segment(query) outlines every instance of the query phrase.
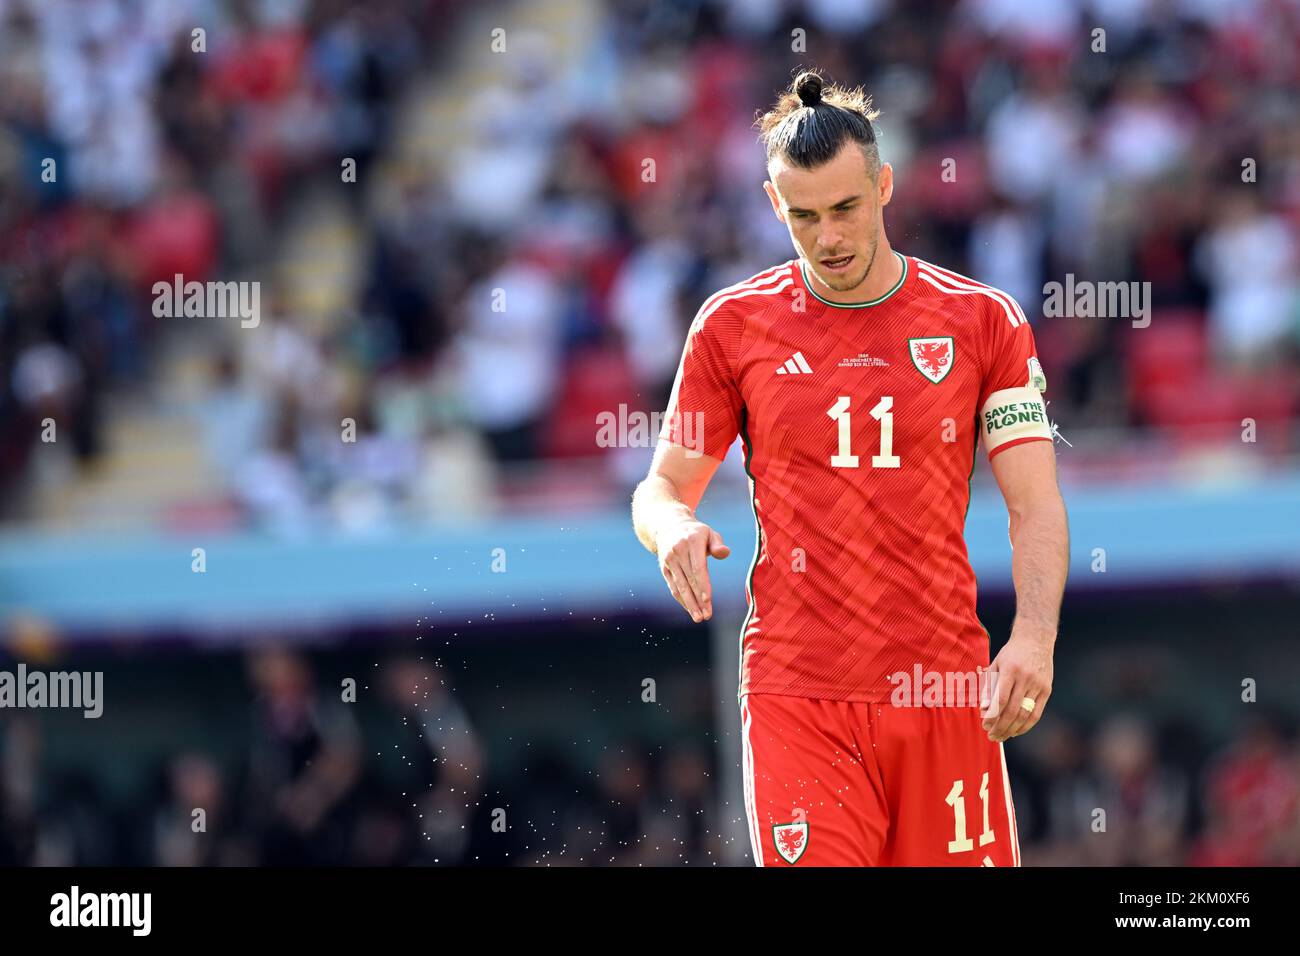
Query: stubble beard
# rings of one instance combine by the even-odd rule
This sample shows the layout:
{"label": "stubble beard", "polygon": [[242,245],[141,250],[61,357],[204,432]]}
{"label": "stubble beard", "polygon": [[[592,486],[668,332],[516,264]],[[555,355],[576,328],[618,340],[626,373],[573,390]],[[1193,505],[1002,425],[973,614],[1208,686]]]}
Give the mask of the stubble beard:
{"label": "stubble beard", "polygon": [[878,236],[874,236],[869,247],[869,254],[866,267],[856,279],[837,279],[833,277],[818,276],[827,287],[837,292],[848,292],[858,287],[866,281],[874,265],[879,243]]}

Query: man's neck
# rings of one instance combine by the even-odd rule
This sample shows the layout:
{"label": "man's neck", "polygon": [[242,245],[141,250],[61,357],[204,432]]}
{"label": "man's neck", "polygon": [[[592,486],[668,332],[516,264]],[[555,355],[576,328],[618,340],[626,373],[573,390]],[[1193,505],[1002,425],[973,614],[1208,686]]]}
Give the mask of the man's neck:
{"label": "man's neck", "polygon": [[903,264],[885,239],[878,244],[875,260],[869,273],[860,284],[852,289],[841,291],[833,290],[821,280],[810,265],[806,270],[806,274],[815,293],[822,298],[838,304],[852,304],[873,301],[883,296],[897,285],[902,275]]}

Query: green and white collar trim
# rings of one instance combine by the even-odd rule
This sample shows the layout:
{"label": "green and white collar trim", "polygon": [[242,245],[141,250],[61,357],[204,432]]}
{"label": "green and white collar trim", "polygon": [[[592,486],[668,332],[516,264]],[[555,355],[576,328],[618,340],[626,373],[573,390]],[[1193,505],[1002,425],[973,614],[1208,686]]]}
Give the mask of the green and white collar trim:
{"label": "green and white collar trim", "polygon": [[908,263],[906,257],[895,250],[891,250],[900,261],[902,265],[902,272],[896,284],[884,294],[872,300],[858,303],[840,303],[831,301],[820,296],[815,290],[808,275],[806,262],[800,257],[799,265],[805,286],[814,298],[826,305],[837,308],[848,309],[854,309],[879,305],[895,294],[904,284],[908,275]]}

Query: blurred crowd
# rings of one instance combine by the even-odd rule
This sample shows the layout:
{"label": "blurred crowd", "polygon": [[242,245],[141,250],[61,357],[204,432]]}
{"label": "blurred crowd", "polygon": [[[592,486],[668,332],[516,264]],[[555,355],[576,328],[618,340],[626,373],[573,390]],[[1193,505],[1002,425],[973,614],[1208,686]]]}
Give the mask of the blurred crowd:
{"label": "blurred crowd", "polygon": [[[521,470],[537,488],[535,462],[605,455],[607,467],[565,472],[569,480],[625,487],[644,460],[596,446],[597,413],[663,408],[689,319],[708,293],[792,255],[759,187],[764,173],[751,122],[800,65],[816,64],[841,83],[865,84],[881,109],[881,145],[899,183],[887,220],[896,246],[1015,293],[1035,326],[1055,418],[1065,435],[1093,428],[1238,442],[1242,417],[1258,420],[1263,441],[1294,450],[1300,323],[1296,276],[1300,199],[1300,7],[1287,0],[957,0],[609,0],[554,0],[555,31],[509,30],[497,49],[487,20],[459,0],[220,0],[143,4],[114,0],[9,0],[0,6],[0,475],[11,491],[29,479],[47,417],[59,423],[61,447],[85,464],[104,454],[113,396],[139,394],[159,402],[179,338],[201,341],[202,373],[183,395],[236,521],[297,526],[369,524],[490,509]],[[261,325],[154,317],[150,288],[174,277],[262,282]],[[1151,326],[1139,330],[1123,319],[1041,315],[1045,282],[1150,282]],[[356,442],[340,443],[342,420],[355,421]]]}
{"label": "blurred crowd", "polygon": [[[383,659],[350,699],[321,678],[329,657],[271,646],[247,655],[246,714],[226,712],[209,748],[178,747],[154,759],[154,773],[133,773],[125,790],[113,788],[111,761],[51,757],[51,725],[32,713],[0,722],[0,865],[332,865],[707,866],[751,862],[745,826],[720,799],[717,755],[702,748],[712,736],[706,723],[666,745],[632,730],[592,753],[539,737],[514,761],[491,753],[507,741],[483,734],[443,669],[410,655]],[[1289,718],[1267,712],[1247,720],[1227,742],[1210,746],[1196,729],[1122,711],[1085,730],[1077,721],[1056,715],[1007,748],[1023,861],[1027,866],[1300,866],[1300,741]],[[150,719],[117,706],[100,719],[114,723],[115,752],[127,753],[131,724]],[[554,739],[584,736],[576,728],[552,727]]]}
{"label": "blurred crowd", "polygon": [[1135,714],[1119,714],[1087,733],[1071,721],[1047,720],[1015,748],[1020,758],[1011,770],[1024,866],[1293,866],[1300,864],[1300,748],[1286,720],[1268,716],[1250,720],[1230,745],[1209,756],[1172,738],[1179,729],[1161,727]]}
{"label": "blurred crowd", "polygon": [[[45,726],[37,719],[10,718],[0,730],[4,770],[0,807],[0,863],[7,865],[268,865],[437,863],[465,859],[480,791],[481,748],[469,720],[450,693],[439,669],[414,658],[394,658],[378,670],[378,688],[358,687],[352,695],[323,693],[307,658],[294,651],[269,646],[248,656],[250,714],[226,718],[247,728],[238,757],[222,760],[215,751],[229,729],[213,734],[213,750],[181,749],[163,759],[153,774],[132,774],[133,790],[121,802],[110,792],[108,767],[93,761],[50,767]],[[373,727],[363,730],[354,704],[374,691],[382,702]],[[120,724],[114,736],[118,753],[132,752],[129,729]]]}
{"label": "blurred crowd", "polygon": [[[154,773],[131,773],[127,790],[114,793],[109,761],[52,759],[48,752],[52,725],[33,715],[8,716],[0,726],[0,865],[153,865],[180,866],[367,865],[371,866],[708,864],[724,861],[710,760],[696,737],[670,749],[619,743],[585,768],[556,747],[541,744],[505,776],[490,772],[488,748],[440,668],[411,655],[385,659],[351,693],[326,689],[311,658],[297,650],[271,646],[251,652],[246,661],[249,714],[226,714],[208,749],[182,747],[157,760]],[[119,706],[112,734],[114,753],[134,755],[130,724],[156,714],[132,714]],[[221,755],[233,736],[238,743],[233,757]]]}

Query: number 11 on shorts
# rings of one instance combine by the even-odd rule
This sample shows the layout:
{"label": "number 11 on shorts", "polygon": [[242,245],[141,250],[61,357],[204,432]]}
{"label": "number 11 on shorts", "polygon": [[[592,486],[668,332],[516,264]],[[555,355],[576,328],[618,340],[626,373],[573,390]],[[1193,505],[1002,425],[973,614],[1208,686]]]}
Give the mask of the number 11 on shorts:
{"label": "number 11 on shorts", "polygon": [[[956,779],[944,801],[953,808],[955,819],[955,832],[954,839],[948,842],[949,853],[967,852],[974,848],[973,841],[967,836],[966,825],[965,800],[963,796],[963,780]],[[983,808],[983,830],[979,838],[979,845],[982,847],[994,841],[994,833],[990,825],[989,814],[988,783],[989,775],[986,771],[982,777],[979,793]]]}

